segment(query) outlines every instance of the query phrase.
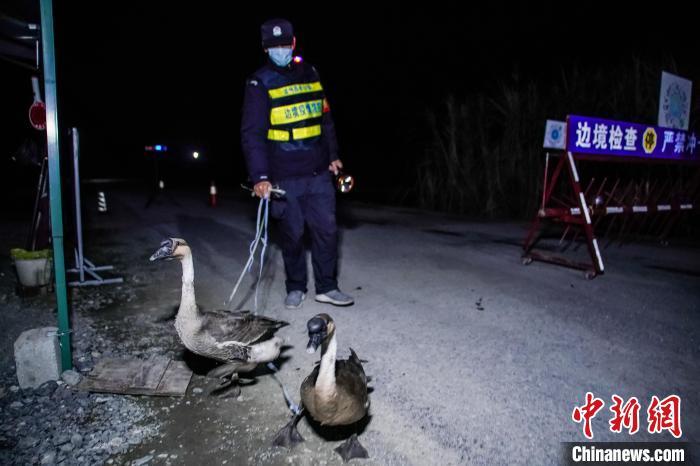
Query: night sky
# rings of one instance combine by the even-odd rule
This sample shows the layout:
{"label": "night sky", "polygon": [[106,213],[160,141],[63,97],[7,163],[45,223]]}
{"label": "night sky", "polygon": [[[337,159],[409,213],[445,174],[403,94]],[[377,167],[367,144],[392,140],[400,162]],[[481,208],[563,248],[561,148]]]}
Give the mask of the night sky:
{"label": "night sky", "polygon": [[[147,167],[142,149],[145,144],[168,144],[175,174],[197,173],[196,178],[216,177],[220,183],[234,185],[245,179],[239,137],[240,110],[245,78],[263,64],[265,58],[260,47],[259,24],[269,18],[284,17],[294,22],[298,43],[297,52],[318,68],[331,104],[338,131],[342,160],[367,187],[407,183],[429,137],[425,123],[427,109],[436,109],[448,94],[489,93],[515,72],[543,83],[559,76],[562,68],[575,64],[581,68],[613,66],[635,56],[645,59],[673,56],[680,73],[690,79],[699,78],[694,19],[680,3],[666,12],[635,3],[613,6],[611,2],[553,2],[516,6],[494,1],[481,4],[424,2],[421,6],[382,5],[378,2],[194,2],[183,6],[172,2],[57,2],[54,8],[61,124],[81,129],[84,177],[143,177]],[[1,61],[3,112],[2,152],[6,155],[31,133],[25,111],[31,103],[29,72]],[[10,2],[4,12],[28,20],[39,11],[24,2]],[[186,159],[195,148],[205,155],[196,165]]]}

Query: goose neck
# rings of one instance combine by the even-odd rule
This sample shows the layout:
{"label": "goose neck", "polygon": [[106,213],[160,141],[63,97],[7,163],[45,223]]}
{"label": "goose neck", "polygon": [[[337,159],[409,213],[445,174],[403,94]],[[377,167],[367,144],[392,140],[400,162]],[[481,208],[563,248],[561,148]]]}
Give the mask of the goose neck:
{"label": "goose neck", "polygon": [[182,292],[179,313],[181,312],[187,314],[197,314],[197,310],[194,287],[194,271],[192,258],[191,254],[187,254],[181,259],[183,271],[182,280]]}
{"label": "goose neck", "polygon": [[182,278],[183,284],[186,283],[193,284],[194,280],[194,270],[192,256],[189,252],[183,256],[181,260],[182,264],[183,273]]}
{"label": "goose neck", "polygon": [[335,368],[337,349],[337,344],[336,337],[334,332],[327,344],[325,342],[322,347],[322,354],[319,371],[319,375],[317,379],[316,387],[321,390],[334,390],[335,384]]}

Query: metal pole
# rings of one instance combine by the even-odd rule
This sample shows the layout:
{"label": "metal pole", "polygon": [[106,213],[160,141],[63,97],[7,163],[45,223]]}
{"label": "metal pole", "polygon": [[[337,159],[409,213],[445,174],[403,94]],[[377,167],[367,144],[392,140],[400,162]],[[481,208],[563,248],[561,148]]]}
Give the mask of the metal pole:
{"label": "metal pole", "polygon": [[40,0],[43,60],[46,112],[46,127],[49,168],[50,206],[55,278],[59,334],[61,353],[62,370],[68,370],[72,368],[72,362],[70,342],[70,328],[67,301],[63,241],[59,139],[54,40],[52,0]]}
{"label": "metal pole", "polygon": [[74,167],[75,210],[77,243],[77,258],[76,269],[78,269],[81,282],[85,281],[83,248],[82,227],[81,202],[80,187],[79,164],[79,136],[77,128],[71,128],[72,138],[73,159]]}

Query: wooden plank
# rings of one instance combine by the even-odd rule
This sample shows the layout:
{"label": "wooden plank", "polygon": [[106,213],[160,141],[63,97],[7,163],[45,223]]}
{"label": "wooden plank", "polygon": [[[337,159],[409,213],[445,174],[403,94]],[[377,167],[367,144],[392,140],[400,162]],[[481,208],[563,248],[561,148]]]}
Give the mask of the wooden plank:
{"label": "wooden plank", "polygon": [[131,379],[131,375],[134,369],[134,363],[139,361],[119,359],[103,359],[98,362],[88,376],[86,376],[78,387],[89,391],[113,393],[122,393],[127,390]]}
{"label": "wooden plank", "polygon": [[167,358],[155,356],[148,360],[132,359],[104,359],[98,362],[89,375],[82,380],[78,387],[84,390],[93,392],[157,396],[184,396],[192,376],[192,372],[183,361],[172,361]]}
{"label": "wooden plank", "polygon": [[87,377],[82,380],[78,386],[81,389],[87,391],[101,393],[124,393],[128,389],[128,385],[122,382],[109,380]]}
{"label": "wooden plank", "polygon": [[167,368],[170,361],[169,359],[161,356],[153,356],[146,361],[139,361],[142,363],[138,367],[134,367],[134,373],[129,387],[133,389],[155,390],[158,386]]}
{"label": "wooden plank", "polygon": [[192,372],[184,361],[170,361],[170,363],[164,374],[160,384],[155,391],[160,395],[183,396],[186,392],[192,376]]}

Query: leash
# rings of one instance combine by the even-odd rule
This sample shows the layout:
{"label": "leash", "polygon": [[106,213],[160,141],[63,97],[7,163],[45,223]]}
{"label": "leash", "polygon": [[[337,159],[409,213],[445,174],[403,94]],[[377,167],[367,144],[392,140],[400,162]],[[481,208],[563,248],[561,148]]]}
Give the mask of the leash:
{"label": "leash", "polygon": [[299,415],[302,411],[301,406],[296,404],[291,397],[286,388],[286,387],[280,380],[277,376],[277,372],[279,372],[279,370],[272,362],[268,362],[267,365],[268,368],[273,371],[272,376],[274,379],[282,389],[285,400],[289,410],[295,415]]}
{"label": "leash", "polygon": [[[269,197],[262,197],[259,202],[256,221],[256,231],[255,236],[249,247],[249,255],[246,263],[225,305],[229,306],[233,299],[246,273],[251,272],[258,246],[262,244],[260,252],[260,265],[255,289],[254,306],[254,313],[257,314],[258,304],[258,290],[264,267],[264,258],[268,242]],[[286,387],[277,376],[278,369],[272,362],[268,362],[267,366],[272,372],[272,376],[277,383],[282,389],[284,398],[289,410],[296,415],[301,414],[302,408],[294,402]],[[271,188],[271,193],[279,197],[285,196],[286,192],[278,188]],[[242,185],[243,188],[252,191],[249,187]]]}
{"label": "leash", "polygon": [[258,208],[257,215],[255,236],[249,247],[249,255],[246,263],[228,299],[224,304],[228,307],[236,294],[245,274],[251,272],[255,257],[256,250],[261,243],[262,245],[260,252],[260,264],[258,278],[256,282],[254,304],[254,313],[257,314],[258,304],[258,292],[259,284],[261,280],[264,267],[264,257],[267,247],[268,239],[269,198],[261,198]]}

